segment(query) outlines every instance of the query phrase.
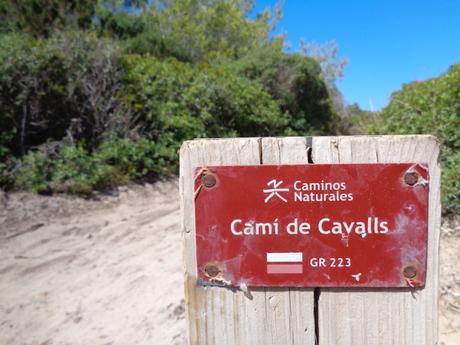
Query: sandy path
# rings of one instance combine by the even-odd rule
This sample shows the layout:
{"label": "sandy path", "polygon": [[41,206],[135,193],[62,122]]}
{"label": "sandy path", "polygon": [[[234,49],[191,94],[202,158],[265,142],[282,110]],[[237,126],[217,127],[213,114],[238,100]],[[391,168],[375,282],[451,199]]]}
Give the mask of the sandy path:
{"label": "sandy path", "polygon": [[[0,221],[0,344],[32,344],[36,345],[67,344],[184,344],[184,337],[181,243],[179,224],[180,213],[177,198],[178,191],[176,183],[160,183],[154,186],[138,187],[123,193],[118,197],[104,197],[104,203],[58,198],[32,198],[37,200],[23,200],[27,195],[15,195],[8,201],[9,217],[4,214]],[[42,214],[34,214],[33,210],[16,210],[26,204],[43,210]],[[23,219],[18,223],[14,216]]]}
{"label": "sandy path", "polygon": [[[185,336],[179,203],[177,181],[168,181],[153,185],[131,187],[114,196],[101,196],[99,200],[86,201],[78,198],[60,197],[41,197],[24,193],[11,194],[7,200],[0,195],[0,345],[65,345],[105,345],[150,344],[155,345],[184,344]],[[443,225],[441,247],[441,280],[440,345],[460,345],[460,224],[456,221]]]}
{"label": "sandy path", "polygon": [[439,345],[460,345],[460,249],[460,219],[458,218],[451,221],[444,220],[441,230],[440,263],[440,307],[439,311],[440,323],[440,338]]}

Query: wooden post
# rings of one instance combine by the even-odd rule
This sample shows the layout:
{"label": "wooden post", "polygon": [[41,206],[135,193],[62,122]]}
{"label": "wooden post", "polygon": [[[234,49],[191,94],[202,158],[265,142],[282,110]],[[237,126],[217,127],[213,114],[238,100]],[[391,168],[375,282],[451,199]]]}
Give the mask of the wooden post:
{"label": "wooden post", "polygon": [[413,162],[428,163],[430,176],[429,203],[428,254],[426,287],[415,292],[396,290],[359,290],[321,289],[319,300],[319,334],[320,344],[336,345],[347,344],[385,344],[432,345],[437,343],[438,301],[438,260],[440,221],[440,169],[438,165],[439,144],[433,136],[383,136],[379,137],[321,137],[313,139],[313,158],[315,163],[382,163]]}
{"label": "wooden post", "polygon": [[[241,138],[237,139],[197,140],[185,142],[181,149],[180,177],[181,201],[183,220],[186,310],[188,339],[189,344],[243,345],[284,344],[405,344],[409,345],[436,344],[437,338],[438,274],[438,255],[440,216],[439,182],[440,170],[437,161],[439,143],[431,136],[360,136],[350,137]],[[429,235],[427,280],[425,289],[413,291],[405,289],[317,289],[317,294],[311,289],[268,288],[251,290],[251,296],[246,296],[243,292],[221,287],[203,287],[197,285],[195,241],[194,188],[195,167],[214,165],[299,164],[320,163],[370,163],[374,162],[386,163],[395,162],[415,162],[428,163],[430,171]]]}

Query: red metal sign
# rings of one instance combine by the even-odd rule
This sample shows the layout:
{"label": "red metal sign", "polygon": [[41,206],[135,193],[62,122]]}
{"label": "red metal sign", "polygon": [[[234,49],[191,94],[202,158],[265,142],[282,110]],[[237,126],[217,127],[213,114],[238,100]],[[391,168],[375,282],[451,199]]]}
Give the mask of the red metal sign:
{"label": "red metal sign", "polygon": [[232,286],[351,287],[421,287],[425,285],[426,267],[428,196],[428,168],[422,164],[313,164],[306,165],[218,166],[198,169],[195,183],[196,239],[198,276],[201,283]]}

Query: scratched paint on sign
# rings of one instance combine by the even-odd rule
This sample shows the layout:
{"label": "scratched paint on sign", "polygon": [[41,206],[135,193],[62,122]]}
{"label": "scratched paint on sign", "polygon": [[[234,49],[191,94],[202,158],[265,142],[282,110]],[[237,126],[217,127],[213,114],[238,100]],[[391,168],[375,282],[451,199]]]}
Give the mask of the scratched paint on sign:
{"label": "scratched paint on sign", "polygon": [[197,168],[195,183],[195,200],[197,267],[199,281],[203,284],[238,286],[345,287],[424,287],[426,271],[428,199],[429,178],[426,164],[333,164],[299,165],[223,166]]}

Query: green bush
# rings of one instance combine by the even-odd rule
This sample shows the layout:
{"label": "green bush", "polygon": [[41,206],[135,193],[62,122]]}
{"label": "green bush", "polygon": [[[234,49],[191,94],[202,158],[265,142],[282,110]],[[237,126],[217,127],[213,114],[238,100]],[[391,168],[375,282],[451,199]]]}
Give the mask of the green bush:
{"label": "green bush", "polygon": [[155,143],[144,138],[137,140],[114,138],[105,140],[99,148],[95,156],[97,160],[116,167],[118,171],[129,179],[135,179],[143,177],[162,174],[172,173],[175,171],[170,169],[162,162],[158,161],[160,151]]}
{"label": "green bush", "polygon": [[108,184],[112,181],[113,167],[107,165],[101,164],[81,146],[66,146],[63,149],[59,159],[50,159],[42,152],[32,152],[24,156],[19,165],[16,175],[15,184],[17,188],[28,190],[40,193],[65,192],[84,194],[88,194],[95,188],[100,188]]}
{"label": "green bush", "polygon": [[296,135],[317,134],[331,134],[337,131],[339,119],[333,107],[331,98],[327,87],[321,76],[321,69],[319,64],[311,58],[301,54],[287,54],[282,51],[282,41],[275,41],[269,44],[253,50],[244,57],[232,63],[232,68],[239,74],[262,85],[267,92],[277,101],[282,112],[288,114],[288,129],[287,134]]}
{"label": "green bush", "polygon": [[142,6],[142,10],[135,14],[128,14],[121,11],[114,11],[108,7],[99,7],[98,12],[99,23],[98,28],[101,34],[119,38],[125,40],[124,45],[129,53],[144,54],[150,54],[158,58],[174,57],[179,60],[196,63],[205,62],[215,63],[221,60],[238,58],[244,55],[252,49],[264,44],[269,38],[269,34],[280,17],[280,11],[277,6],[274,14],[267,10],[257,13],[253,20],[250,15],[254,7],[253,0],[224,0],[204,1],[177,0],[171,1],[150,2],[150,6]]}
{"label": "green bush", "polygon": [[98,0],[68,0],[64,1],[60,0],[0,0],[0,31],[21,31],[37,37],[49,37],[54,31],[68,28],[77,29],[77,28],[86,29],[90,27]]}
{"label": "green bush", "polygon": [[460,170],[460,85],[460,64],[455,64],[441,77],[421,82],[416,82],[403,86],[402,90],[394,93],[388,106],[383,109],[380,115],[370,126],[370,132],[377,134],[433,134],[439,139],[442,145],[441,160],[443,167],[442,187],[443,195],[443,206],[454,212],[460,212],[460,183],[457,175]]}
{"label": "green bush", "polygon": [[180,61],[187,62],[192,62],[192,58],[189,52],[170,38],[161,36],[159,32],[155,30],[156,31],[149,31],[143,32],[136,36],[123,41],[122,45],[125,51],[130,54],[151,55],[162,59],[169,58],[174,58]]}
{"label": "green bush", "polygon": [[120,39],[126,39],[134,37],[146,31],[147,24],[147,17],[144,15],[135,15],[122,11],[113,11],[109,8],[100,7],[98,10],[98,26],[101,33],[103,35],[113,36]]}
{"label": "green bush", "polygon": [[[64,4],[54,1],[28,1],[22,2],[0,1],[0,43],[0,187],[14,187],[43,193],[58,192],[84,193],[137,179],[149,178],[177,172],[178,162],[177,151],[183,141],[199,137],[216,137],[324,134],[337,131],[337,118],[318,63],[304,54],[284,54],[282,38],[269,39],[269,34],[281,14],[277,8],[274,15],[267,10],[251,18],[252,0],[178,1],[151,2],[137,14],[120,11],[123,1],[69,1]],[[146,2],[132,1],[139,6]]]}
{"label": "green bush", "polygon": [[9,178],[9,175],[7,167],[5,163],[0,162],[0,190],[3,189],[7,189],[11,186],[12,180],[13,179]]}
{"label": "green bush", "polygon": [[165,35],[161,32],[158,17],[149,12],[148,13],[142,12],[134,15],[126,12],[114,12],[109,9],[101,9],[99,15],[99,31],[100,35],[108,37],[113,37],[119,40],[121,45],[126,52],[130,54],[151,55],[160,58],[166,58],[173,57],[181,61],[192,62],[192,57],[186,48],[182,46],[176,41],[168,35]]}
{"label": "green bush", "polygon": [[126,180],[119,172],[116,166],[112,166],[99,161],[94,155],[88,153],[82,145],[77,145],[73,146],[67,146],[63,148],[60,159],[55,160],[51,175],[50,182],[48,186],[51,191],[76,193],[83,194],[88,194],[94,189],[100,189],[109,186],[115,185],[122,182],[126,182]]}
{"label": "green bush", "polygon": [[17,188],[41,193],[64,192],[83,194],[89,194],[95,189],[102,189],[125,183],[133,179],[156,176],[174,172],[175,165],[169,166],[161,161],[161,150],[157,149],[156,144],[144,138],[138,140],[111,138],[103,141],[98,150],[90,153],[82,144],[64,146],[54,159],[50,159],[46,153],[39,151],[29,153],[16,163],[15,184]]}
{"label": "green bush", "polygon": [[41,193],[49,190],[48,182],[52,180],[52,175],[55,165],[55,161],[49,159],[41,152],[32,152],[23,157],[17,170],[15,181],[15,186],[21,189],[28,190]]}
{"label": "green bush", "polygon": [[0,123],[2,127],[0,138],[0,154],[4,155],[7,150],[16,155],[23,154],[32,148],[50,140],[59,141],[65,139],[70,143],[80,140],[85,140],[87,144],[96,147],[105,133],[112,132],[124,132],[130,125],[129,109],[122,108],[118,99],[123,93],[121,84],[120,53],[116,45],[97,39],[95,36],[72,32],[56,36],[48,40],[34,40],[26,36],[12,34],[0,35]]}
{"label": "green bush", "polygon": [[135,112],[143,136],[156,143],[159,162],[163,162],[167,165],[177,165],[177,151],[184,140],[200,137],[279,135],[286,131],[288,118],[280,110],[278,105],[263,88],[260,84],[240,76],[225,66],[212,66],[202,65],[200,68],[172,59],[162,61],[152,57],[148,58],[132,54],[125,59],[127,93],[125,100]]}
{"label": "green bush", "polygon": [[3,161],[9,152],[18,153],[25,152],[19,148],[18,142],[22,139],[24,142],[26,134],[22,129],[19,113],[24,113],[27,111],[24,106],[25,101],[32,90],[24,90],[20,87],[29,81],[31,73],[31,66],[33,63],[33,57],[35,41],[27,37],[16,35],[0,35],[0,126],[1,130],[0,135],[0,160]]}
{"label": "green bush", "polygon": [[446,150],[443,154],[442,188],[443,196],[443,206],[447,209],[460,214],[460,181],[459,177],[460,165],[460,150],[456,149],[458,150],[452,151]]}

